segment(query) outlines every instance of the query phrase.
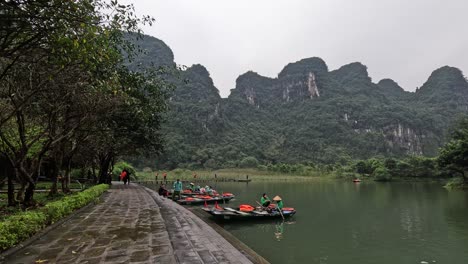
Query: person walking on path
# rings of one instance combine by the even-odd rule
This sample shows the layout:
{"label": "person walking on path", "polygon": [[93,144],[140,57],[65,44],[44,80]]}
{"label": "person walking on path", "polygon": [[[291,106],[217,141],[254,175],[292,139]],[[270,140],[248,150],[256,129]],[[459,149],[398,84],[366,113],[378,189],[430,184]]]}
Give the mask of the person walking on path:
{"label": "person walking on path", "polygon": [[163,179],[166,184],[167,182],[167,174],[165,171],[163,174]]}
{"label": "person walking on path", "polygon": [[126,169],[123,169],[120,175],[120,180],[124,182],[124,186],[126,183],[126,179],[127,173]]}
{"label": "person walking on path", "polygon": [[130,171],[129,173],[128,169],[124,169],[124,170],[126,173],[125,177],[124,178],[124,184],[128,184],[129,186],[130,182]]}
{"label": "person walking on path", "polygon": [[175,183],[174,181],[173,188],[174,190],[172,196],[172,200],[175,201],[176,201],[175,198],[176,194],[178,196],[178,200],[182,199],[181,198],[181,193],[183,186],[181,181],[179,180],[181,179],[177,179]]}

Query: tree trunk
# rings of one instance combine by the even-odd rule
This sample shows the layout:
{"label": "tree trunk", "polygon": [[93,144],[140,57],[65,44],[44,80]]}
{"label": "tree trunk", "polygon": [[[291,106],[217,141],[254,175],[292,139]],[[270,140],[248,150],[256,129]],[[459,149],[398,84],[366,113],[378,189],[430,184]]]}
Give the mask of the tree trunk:
{"label": "tree trunk", "polygon": [[13,177],[12,173],[8,173],[7,178],[8,176],[8,206],[16,206],[17,202],[15,199],[14,194],[14,188]]}
{"label": "tree trunk", "polygon": [[25,193],[24,200],[24,202],[23,203],[25,207],[29,207],[35,205],[34,199],[33,198],[35,187],[35,183],[29,183]]}
{"label": "tree trunk", "polygon": [[72,158],[71,156],[67,158],[66,163],[65,173],[63,181],[64,185],[62,188],[65,194],[66,193],[70,193],[71,191],[69,185],[70,187],[71,179],[71,168]]}
{"label": "tree trunk", "polygon": [[63,194],[67,193],[65,182],[66,180],[64,176],[62,175],[61,174],[60,180],[62,192]]}
{"label": "tree trunk", "polygon": [[50,163],[50,175],[49,175],[52,180],[52,184],[53,183],[49,191],[49,196],[53,196],[57,194],[58,192],[57,180],[58,176],[58,168],[57,163],[55,160],[51,160]]}
{"label": "tree trunk", "polygon": [[96,184],[97,182],[97,178],[96,171],[94,166],[93,164],[92,169],[93,183]]}
{"label": "tree trunk", "polygon": [[[21,166],[19,170],[21,174],[21,178],[24,179],[24,183],[22,183],[22,186],[23,192],[25,188],[27,190],[24,194],[24,199],[22,200],[23,206],[28,207],[34,205],[33,196],[36,185],[36,183],[38,176],[38,171],[34,169],[34,170],[30,169],[35,167],[31,161],[28,161],[27,164],[29,170],[28,170],[23,166]],[[30,174],[30,170],[31,171],[35,172],[32,174]]]}
{"label": "tree trunk", "polygon": [[21,184],[20,182],[20,187],[16,195],[16,200],[21,203],[24,201],[24,194],[26,187],[26,183],[22,182]]}
{"label": "tree trunk", "polygon": [[100,158],[100,167],[99,178],[99,182],[100,184],[105,183],[107,183],[109,169],[112,158],[112,156],[110,153],[104,156],[105,157]]}

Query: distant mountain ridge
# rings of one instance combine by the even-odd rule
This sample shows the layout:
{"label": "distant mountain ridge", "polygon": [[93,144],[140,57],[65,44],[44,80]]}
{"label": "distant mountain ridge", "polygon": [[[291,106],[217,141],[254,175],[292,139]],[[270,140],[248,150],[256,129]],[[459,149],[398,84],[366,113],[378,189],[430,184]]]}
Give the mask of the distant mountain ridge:
{"label": "distant mountain ridge", "polygon": [[[275,163],[279,162],[296,163],[315,162],[332,163],[375,156],[436,155],[438,149],[445,141],[447,130],[459,116],[468,113],[468,82],[459,69],[446,66],[435,70],[421,88],[414,92],[406,92],[392,79],[384,79],[374,84],[369,76],[366,66],[358,62],[348,64],[330,72],[323,59],[312,57],[288,64],[279,73],[277,78],[269,78],[250,71],[239,76],[228,98],[221,98],[206,68],[201,65],[194,65],[181,72],[177,86],[171,98],[167,122],[163,129],[167,142],[164,156],[158,161],[168,167],[205,167],[210,168],[236,166],[246,157],[254,157],[262,163]],[[175,67],[172,51],[168,48],[162,48],[161,41],[149,36],[143,39],[143,45],[148,51],[147,55],[141,56],[134,62],[143,65],[155,64]]]}

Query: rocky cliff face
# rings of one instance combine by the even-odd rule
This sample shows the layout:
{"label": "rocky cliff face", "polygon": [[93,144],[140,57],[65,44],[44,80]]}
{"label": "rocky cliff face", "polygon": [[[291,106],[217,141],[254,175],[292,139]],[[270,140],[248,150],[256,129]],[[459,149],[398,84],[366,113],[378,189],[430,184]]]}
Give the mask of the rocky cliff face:
{"label": "rocky cliff face", "polygon": [[[368,74],[366,66],[358,62],[348,64],[330,72],[322,59],[314,57],[288,64],[280,72],[277,78],[268,78],[253,72],[248,72],[238,77],[234,88],[228,98],[221,98],[206,68],[200,65],[195,65],[180,73],[184,81],[177,81],[167,124],[164,128],[171,146],[166,153],[167,160],[183,163],[197,162],[201,165],[208,160],[217,163],[233,162],[246,156],[253,156],[265,162],[305,162],[310,161],[333,162],[339,156],[347,155],[352,158],[364,158],[376,155],[435,155],[438,147],[444,142],[447,127],[454,122],[456,116],[468,112],[468,83],[459,69],[448,67],[443,67],[433,72],[427,82],[415,93],[406,92],[394,81],[388,78],[374,84]],[[173,58],[172,53],[164,55],[158,54],[154,59]],[[163,52],[158,41],[154,42],[158,51]],[[163,61],[168,66],[174,62]],[[143,61],[152,60],[145,57]]]}

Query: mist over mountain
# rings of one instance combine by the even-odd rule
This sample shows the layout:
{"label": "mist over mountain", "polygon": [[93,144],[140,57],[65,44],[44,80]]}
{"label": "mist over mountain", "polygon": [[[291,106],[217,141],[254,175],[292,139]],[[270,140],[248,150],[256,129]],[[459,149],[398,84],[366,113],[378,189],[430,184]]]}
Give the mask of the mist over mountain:
{"label": "mist over mountain", "polygon": [[[245,157],[253,157],[262,163],[305,163],[310,162],[333,163],[376,156],[399,157],[409,155],[434,156],[445,141],[448,129],[458,117],[468,112],[468,82],[459,69],[445,66],[435,70],[424,84],[415,92],[406,92],[394,80],[384,79],[375,83],[370,78],[366,66],[359,62],[350,63],[330,72],[325,61],[316,56],[287,64],[274,79],[249,71],[239,76],[228,98],[221,98],[210,76],[208,69],[201,65],[194,65],[179,72],[174,90],[169,103],[170,107],[163,130],[166,140],[165,153],[158,160],[159,164],[167,167],[212,168],[237,166]],[[171,49],[158,39],[147,36],[140,43],[148,53],[139,57],[132,63],[144,66],[152,64],[176,69]]]}

